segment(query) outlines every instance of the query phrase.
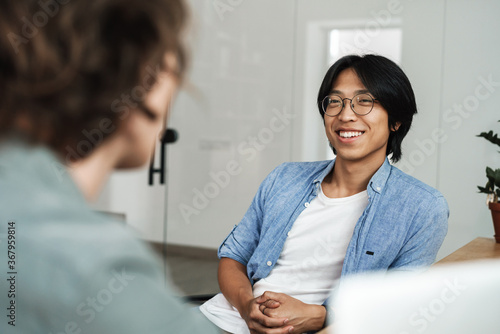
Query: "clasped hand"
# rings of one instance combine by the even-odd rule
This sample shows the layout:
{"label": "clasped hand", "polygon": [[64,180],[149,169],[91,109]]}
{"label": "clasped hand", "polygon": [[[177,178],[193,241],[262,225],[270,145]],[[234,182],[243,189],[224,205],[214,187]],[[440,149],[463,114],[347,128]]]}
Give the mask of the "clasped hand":
{"label": "clasped hand", "polygon": [[286,294],[267,291],[265,293],[249,302],[247,316],[245,320],[252,334],[270,334],[293,333],[302,333],[309,330],[320,329],[324,321],[324,310],[323,306],[306,304],[301,301]]}

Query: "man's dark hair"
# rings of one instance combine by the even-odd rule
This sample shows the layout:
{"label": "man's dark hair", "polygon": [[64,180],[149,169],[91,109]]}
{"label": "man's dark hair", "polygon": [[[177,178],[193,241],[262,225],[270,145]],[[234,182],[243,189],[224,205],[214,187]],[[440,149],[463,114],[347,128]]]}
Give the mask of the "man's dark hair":
{"label": "man's dark hair", "polygon": [[[128,106],[142,111],[151,118],[155,117],[144,105],[144,95],[156,82],[158,72],[168,72],[180,77],[185,67],[185,51],[181,41],[181,34],[185,24],[187,13],[182,0],[18,0],[0,1],[0,134],[19,131],[35,143],[42,143],[62,155],[72,149],[90,133],[106,124],[106,129],[119,126],[119,122],[128,111],[126,103],[118,103],[124,96],[135,92],[136,98],[128,101]],[[175,66],[165,62],[166,53],[172,54],[177,61]],[[109,131],[103,131],[100,140],[109,135]]]}
{"label": "man's dark hair", "polygon": [[[330,92],[335,81],[341,72],[346,69],[353,69],[365,87],[379,102],[388,113],[388,123],[389,129],[394,128],[400,123],[399,128],[395,131],[391,131],[389,137],[386,155],[392,154],[391,160],[395,162],[399,161],[402,155],[401,145],[412,124],[413,115],[417,113],[416,103],[414,93],[409,80],[400,67],[392,61],[382,56],[369,54],[364,56],[352,55],[343,57],[334,63],[327,72],[320,87],[317,99],[317,105],[320,113],[323,118],[325,117],[322,108],[322,101]],[[336,154],[335,148],[332,148]]]}

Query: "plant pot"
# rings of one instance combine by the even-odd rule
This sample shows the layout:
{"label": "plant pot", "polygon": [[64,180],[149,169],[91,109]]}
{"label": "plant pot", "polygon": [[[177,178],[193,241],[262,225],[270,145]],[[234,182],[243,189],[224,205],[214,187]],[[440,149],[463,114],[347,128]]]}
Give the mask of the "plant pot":
{"label": "plant pot", "polygon": [[489,202],[489,207],[491,211],[494,228],[495,233],[495,237],[496,243],[500,243],[500,202]]}

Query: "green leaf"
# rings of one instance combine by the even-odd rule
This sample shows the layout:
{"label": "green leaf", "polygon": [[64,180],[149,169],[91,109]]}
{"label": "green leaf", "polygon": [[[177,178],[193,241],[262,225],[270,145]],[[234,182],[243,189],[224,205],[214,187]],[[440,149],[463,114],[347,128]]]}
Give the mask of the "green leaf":
{"label": "green leaf", "polygon": [[494,171],[494,183],[496,187],[500,187],[500,168]]}
{"label": "green leaf", "polygon": [[489,182],[494,183],[495,177],[495,172],[492,168],[488,167],[486,167],[486,175],[489,181]]}
{"label": "green leaf", "polygon": [[476,136],[484,138],[492,143],[497,145],[500,146],[500,138],[498,138],[498,135],[493,133],[493,131],[488,131],[490,132],[483,132]]}
{"label": "green leaf", "polygon": [[480,191],[480,192],[489,194],[494,192],[493,185],[489,180],[484,187],[477,186]]}
{"label": "green leaf", "polygon": [[482,187],[478,186],[477,186],[479,190],[480,193],[488,193],[486,194],[490,193],[487,188]]}
{"label": "green leaf", "polygon": [[[479,191],[483,193],[491,194],[495,194],[496,196],[500,198],[500,168],[495,170],[489,167],[486,167],[486,176],[488,180],[485,187],[478,186]],[[482,137],[494,144],[500,146],[500,139],[497,134],[491,130],[488,132],[483,132],[476,136],[478,137]],[[497,121],[500,122],[500,120]]]}

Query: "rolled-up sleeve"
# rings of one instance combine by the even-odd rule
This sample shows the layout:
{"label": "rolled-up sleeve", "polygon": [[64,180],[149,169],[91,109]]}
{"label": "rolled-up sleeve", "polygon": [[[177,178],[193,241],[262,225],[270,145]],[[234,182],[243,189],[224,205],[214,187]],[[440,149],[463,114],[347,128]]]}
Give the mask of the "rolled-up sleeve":
{"label": "rolled-up sleeve", "polygon": [[252,201],[251,205],[238,225],[235,226],[219,247],[218,252],[219,259],[224,257],[233,259],[241,263],[246,266],[253,254],[259,243],[263,223],[265,216],[266,197],[273,185],[279,173],[281,166],[279,166],[271,172],[260,185],[258,190]]}

